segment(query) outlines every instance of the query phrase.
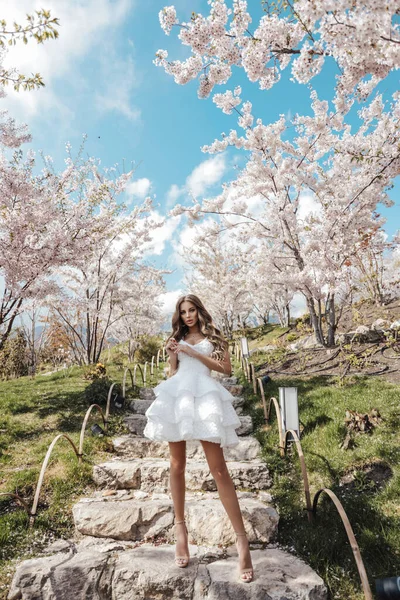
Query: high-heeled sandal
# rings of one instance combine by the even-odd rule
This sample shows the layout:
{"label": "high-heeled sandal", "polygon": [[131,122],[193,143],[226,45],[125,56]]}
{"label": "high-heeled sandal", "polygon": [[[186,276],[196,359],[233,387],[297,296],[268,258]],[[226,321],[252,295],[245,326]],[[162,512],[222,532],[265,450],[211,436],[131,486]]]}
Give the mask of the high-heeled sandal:
{"label": "high-heeled sandal", "polygon": [[[175,556],[175,564],[179,567],[184,568],[188,566],[190,556]],[[181,520],[183,521],[177,521],[176,520],[175,525],[182,524],[182,522],[185,526],[186,532],[188,535],[188,531],[186,525],[185,520]]]}
{"label": "high-heeled sandal", "polygon": [[[249,583],[253,580],[254,576],[254,569],[252,566],[251,568],[239,569],[239,576],[238,578],[239,582],[245,583]],[[247,537],[247,533],[239,533],[235,532],[236,536],[236,545],[238,554],[239,556],[239,552],[237,542],[237,538],[240,537]]]}

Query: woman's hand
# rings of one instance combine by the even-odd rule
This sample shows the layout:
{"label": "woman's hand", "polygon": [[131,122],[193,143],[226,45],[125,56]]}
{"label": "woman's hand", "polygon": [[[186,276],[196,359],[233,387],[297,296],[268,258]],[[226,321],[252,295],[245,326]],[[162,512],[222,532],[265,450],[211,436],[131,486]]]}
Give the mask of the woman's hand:
{"label": "woman's hand", "polygon": [[182,344],[178,343],[177,346],[177,353],[183,352],[189,356],[193,357],[198,356],[198,352],[195,350],[193,348],[190,344]]}
{"label": "woman's hand", "polygon": [[175,339],[176,338],[171,338],[168,342],[166,346],[166,350],[169,356],[175,355],[177,352],[177,347],[178,345]]}

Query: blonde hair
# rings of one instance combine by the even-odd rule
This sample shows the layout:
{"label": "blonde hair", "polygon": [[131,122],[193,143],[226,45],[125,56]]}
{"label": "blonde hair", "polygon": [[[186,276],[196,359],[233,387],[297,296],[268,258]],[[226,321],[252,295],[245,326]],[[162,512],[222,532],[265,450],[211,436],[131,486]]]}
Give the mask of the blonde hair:
{"label": "blonde hair", "polygon": [[204,306],[200,299],[195,295],[189,294],[179,298],[176,305],[176,309],[172,317],[172,333],[168,339],[175,338],[177,342],[183,339],[190,329],[185,325],[180,315],[180,308],[182,303],[186,301],[195,305],[197,309],[198,322],[200,331],[214,346],[214,350],[211,357],[219,360],[223,360],[225,352],[229,350],[229,345],[222,335],[220,331],[214,324],[211,316]]}

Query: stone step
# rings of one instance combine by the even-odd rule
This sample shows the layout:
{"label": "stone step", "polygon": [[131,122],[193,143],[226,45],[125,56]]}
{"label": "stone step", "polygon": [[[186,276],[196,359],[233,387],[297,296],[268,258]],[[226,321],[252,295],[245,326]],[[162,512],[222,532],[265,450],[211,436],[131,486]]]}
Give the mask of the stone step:
{"label": "stone step", "polygon": [[222,384],[229,384],[227,385],[233,384],[237,384],[238,380],[237,376],[233,376],[229,377],[225,375],[225,376],[217,372],[213,372],[213,377],[214,377]]}
{"label": "stone step", "polygon": [[[168,494],[149,494],[140,490],[129,492],[125,490],[118,492],[113,490],[112,495],[103,495],[99,492],[94,497],[81,499],[73,508],[73,515],[77,531],[84,535],[130,541],[154,538],[162,538],[172,542],[174,538],[174,517],[172,500]],[[188,492],[185,499],[185,511],[190,543],[201,545],[225,545],[234,543],[234,533],[228,517],[217,493],[211,492]],[[252,492],[237,492],[245,526],[250,541],[255,542],[268,543],[274,538],[277,531],[279,516],[274,508],[261,500],[270,498],[269,494],[260,491],[259,495]]]}
{"label": "stone step", "polygon": [[[93,466],[93,480],[100,486],[115,489],[139,489],[149,492],[167,492],[169,488],[169,476],[170,464],[169,460],[146,458],[125,461],[117,459]],[[227,462],[228,469],[236,488],[250,488],[254,490],[268,489],[272,484],[268,469],[265,463],[261,461],[243,462]],[[186,488],[190,490],[217,491],[215,481],[210,472],[206,460],[196,461],[189,459],[186,464],[185,477]]]}
{"label": "stone step", "polygon": [[128,405],[130,410],[134,413],[144,415],[146,411],[152,403],[154,401],[151,399],[145,399],[135,398],[130,401]]}
{"label": "stone step", "polygon": [[153,389],[153,388],[148,387],[150,388],[141,388],[139,391],[139,395],[140,399],[147,400],[153,400],[155,399],[155,395]]}
{"label": "stone step", "polygon": [[[129,432],[135,435],[142,436],[147,422],[147,417],[143,414],[129,414],[123,418],[123,423],[127,428]],[[236,430],[237,436],[246,436],[252,433],[253,429],[253,424],[252,419],[250,415],[244,415],[238,414],[239,418],[241,422],[241,426]]]}
{"label": "stone step", "polygon": [[234,396],[242,396],[243,394],[243,385],[239,384],[233,384],[221,382],[224,387]]}
{"label": "stone step", "polygon": [[[138,414],[144,415],[146,411],[152,403],[154,399],[148,398],[150,399],[134,398],[128,404],[129,408],[133,413]],[[242,409],[245,399],[243,396],[235,396],[232,404],[238,414],[242,413]]]}
{"label": "stone step", "polygon": [[10,588],[9,600],[88,600],[128,600],[139,599],[158,600],[162,599],[177,600],[276,600],[327,600],[327,590],[321,578],[302,560],[276,547],[252,550],[251,555],[254,568],[254,581],[248,585],[238,582],[238,560],[236,552],[232,547],[225,552],[220,548],[189,547],[191,557],[188,568],[182,569],[174,565],[174,546],[167,544],[154,545],[148,543],[132,548],[121,548],[121,543],[113,549],[106,550],[95,544],[82,546],[71,543],[66,546],[66,550],[51,556],[27,560],[18,566]]}
{"label": "stone step", "polygon": [[[168,442],[153,441],[147,438],[130,435],[126,435],[113,439],[113,443],[114,449],[118,455],[128,458],[142,458],[146,457],[161,458],[169,458],[169,447]],[[251,461],[259,458],[261,451],[261,445],[255,438],[244,436],[239,438],[239,444],[230,448],[223,448],[224,456],[227,461]],[[186,455],[188,459],[195,458],[206,459],[200,442],[196,440],[189,440],[186,444]]]}

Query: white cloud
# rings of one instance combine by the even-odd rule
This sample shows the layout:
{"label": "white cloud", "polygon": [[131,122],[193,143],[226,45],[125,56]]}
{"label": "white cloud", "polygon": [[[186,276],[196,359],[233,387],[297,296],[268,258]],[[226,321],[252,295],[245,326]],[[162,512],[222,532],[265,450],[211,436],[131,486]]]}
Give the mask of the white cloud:
{"label": "white cloud", "polygon": [[[144,242],[141,249],[143,250],[144,256],[161,255],[164,251],[166,242],[171,239],[181,220],[181,216],[169,217],[165,217],[156,211],[154,210],[149,213],[148,217],[144,218],[141,223],[138,224],[138,228],[142,231],[145,226],[145,222],[150,220],[159,225],[153,228],[150,232],[150,241]],[[125,233],[123,233],[114,240],[112,245],[113,249],[116,253],[121,252],[128,243],[130,243],[130,236]]]}
{"label": "white cloud", "polygon": [[179,232],[179,236],[173,238],[171,243],[174,251],[170,257],[171,266],[185,267],[188,272],[190,270],[185,261],[185,254],[189,252],[193,246],[198,235],[202,233],[206,229],[215,222],[211,217],[207,217],[201,223],[190,226],[187,224],[182,227]]}
{"label": "white cloud", "polygon": [[183,295],[183,291],[180,289],[176,290],[170,291],[164,293],[159,296],[159,300],[161,301],[162,305],[161,310],[163,314],[168,315],[175,311],[176,304],[179,297]]}
{"label": "white cloud", "polygon": [[166,242],[171,239],[181,220],[181,216],[169,217],[164,217],[156,211],[152,211],[149,216],[157,223],[164,223],[159,227],[154,228],[150,235],[152,241],[145,243],[145,255],[161,255],[164,251]]}
{"label": "white cloud", "polygon": [[291,315],[294,319],[301,316],[307,312],[307,307],[306,300],[303,294],[297,293],[296,293],[293,298],[292,303],[291,301],[290,306]]}
{"label": "white cloud", "polygon": [[300,220],[304,220],[312,214],[315,214],[317,217],[322,215],[321,205],[316,201],[314,196],[308,194],[300,195],[299,202],[299,206],[298,210],[297,215]]}
{"label": "white cloud", "polygon": [[[45,8],[51,10],[51,15],[60,20],[59,39],[47,41],[43,44],[38,44],[31,38],[27,46],[18,42],[5,57],[4,66],[15,67],[24,74],[40,72],[47,87],[37,91],[15,93],[10,86],[7,91],[8,97],[4,101],[8,108],[13,108],[13,116],[42,115],[50,106],[59,110],[63,108],[63,99],[56,96],[52,87],[56,78],[71,81],[87,92],[87,85],[84,79],[79,73],[79,61],[98,45],[104,45],[104,34],[110,35],[112,29],[121,24],[132,6],[131,0],[63,0],[46,0]],[[1,15],[10,26],[15,21],[23,25],[26,21],[26,13],[31,13],[42,8],[42,0],[18,0],[18,7],[16,2],[2,3]]]}
{"label": "white cloud", "polygon": [[186,188],[196,196],[202,196],[208,188],[217,183],[222,178],[226,171],[226,162],[224,154],[220,154],[204,161],[197,166],[188,177],[186,181]]}
{"label": "white cloud", "polygon": [[141,198],[145,198],[150,190],[151,184],[150,180],[147,178],[143,178],[136,180],[129,183],[126,188],[126,192],[130,195]]}
{"label": "white cloud", "polygon": [[180,187],[176,184],[172,184],[167,193],[166,199],[166,203],[167,207],[171,207],[174,206],[179,197],[185,193],[185,187]]}
{"label": "white cloud", "polygon": [[141,113],[139,109],[132,105],[132,94],[138,83],[133,60],[129,57],[125,60],[115,52],[112,44],[108,44],[104,49],[104,53],[101,60],[102,70],[101,78],[102,84],[102,90],[97,93],[95,99],[95,106],[101,114],[110,111],[114,111],[123,115],[132,121],[136,121],[140,119]]}
{"label": "white cloud", "polygon": [[179,186],[175,183],[170,186],[166,196],[166,207],[173,207],[181,196],[189,193],[195,196],[202,196],[211,187],[220,181],[227,169],[225,154],[222,154],[215,157],[205,160],[195,167],[189,176],[187,177],[185,185]]}

